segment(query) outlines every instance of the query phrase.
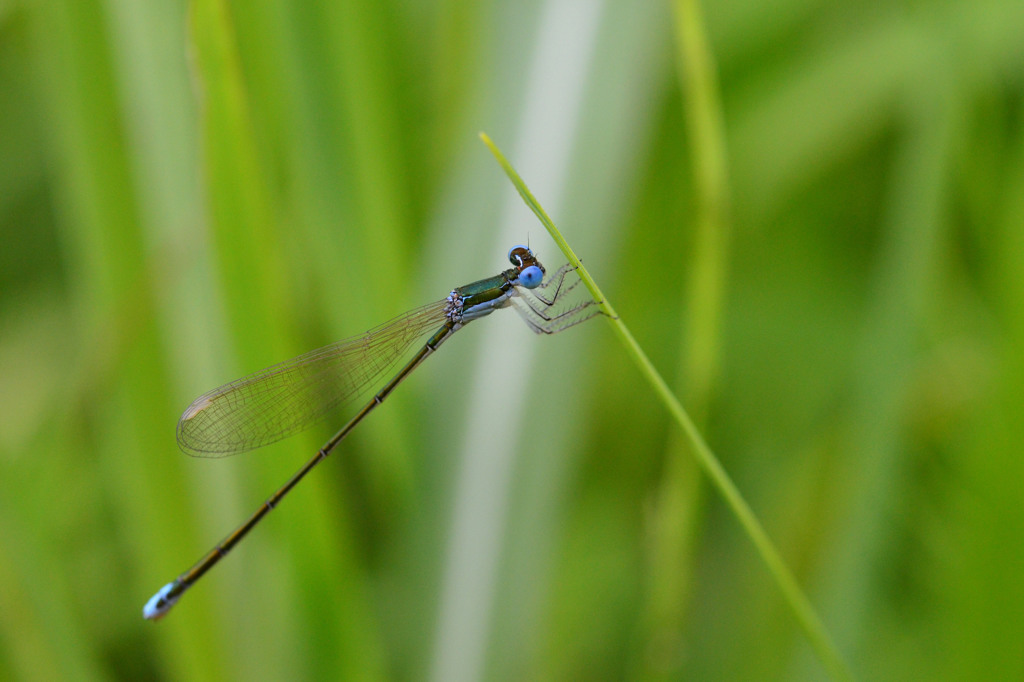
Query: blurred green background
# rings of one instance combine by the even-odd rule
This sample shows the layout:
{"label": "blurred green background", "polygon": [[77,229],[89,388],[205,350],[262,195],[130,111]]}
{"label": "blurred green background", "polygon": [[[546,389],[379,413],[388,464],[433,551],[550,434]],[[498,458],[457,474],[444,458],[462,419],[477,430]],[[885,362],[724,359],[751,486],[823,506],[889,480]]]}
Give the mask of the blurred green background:
{"label": "blurred green background", "polygon": [[[826,674],[746,537],[701,476],[664,411],[601,319],[540,339],[507,312],[466,328],[425,365],[161,623],[141,620],[144,601],[227,533],[308,458],[344,417],[256,453],[218,460],[189,459],[175,447],[175,421],[194,396],[231,379],[368,328],[506,266],[507,248],[528,240],[549,267],[564,261],[475,135],[484,129],[502,146],[689,409],[779,547],[855,672],[865,679],[1022,679],[1024,656],[1024,2],[857,2],[728,0],[708,5],[704,24],[687,14],[690,3],[566,0],[516,2],[212,0],[3,0],[0,18],[0,679],[433,679],[437,680],[816,679]],[[705,31],[715,62],[701,69],[684,37]]]}

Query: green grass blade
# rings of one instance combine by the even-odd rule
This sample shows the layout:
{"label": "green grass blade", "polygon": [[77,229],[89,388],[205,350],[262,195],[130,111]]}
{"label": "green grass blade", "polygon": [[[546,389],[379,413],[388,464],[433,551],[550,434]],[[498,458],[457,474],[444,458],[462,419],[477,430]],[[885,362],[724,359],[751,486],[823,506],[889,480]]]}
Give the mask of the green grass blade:
{"label": "green grass blade", "polygon": [[629,355],[687,438],[698,462],[728,505],[753,543],[822,662],[834,679],[851,680],[853,676],[813,607],[759,521],[677,398],[654,366],[593,278],[521,178],[493,141],[482,132],[480,138],[490,149],[525,202],[537,216],[572,265],[577,268],[581,279],[600,306]]}

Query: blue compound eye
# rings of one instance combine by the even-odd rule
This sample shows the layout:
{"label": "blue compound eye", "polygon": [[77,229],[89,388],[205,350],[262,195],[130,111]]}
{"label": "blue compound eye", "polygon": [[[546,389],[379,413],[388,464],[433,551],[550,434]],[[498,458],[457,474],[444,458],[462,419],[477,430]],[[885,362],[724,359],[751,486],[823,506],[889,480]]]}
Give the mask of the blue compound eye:
{"label": "blue compound eye", "polygon": [[524,268],[519,274],[519,283],[523,286],[529,289],[533,289],[539,286],[543,279],[544,274],[540,267],[535,265]]}

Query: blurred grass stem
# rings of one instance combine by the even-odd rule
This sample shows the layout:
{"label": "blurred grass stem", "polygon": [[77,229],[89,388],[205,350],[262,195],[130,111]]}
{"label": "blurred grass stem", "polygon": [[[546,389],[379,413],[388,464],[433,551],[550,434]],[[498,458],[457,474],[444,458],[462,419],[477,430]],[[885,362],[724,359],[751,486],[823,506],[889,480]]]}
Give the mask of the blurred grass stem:
{"label": "blurred grass stem", "polygon": [[[680,83],[695,203],[692,248],[682,296],[686,302],[685,343],[681,344],[677,385],[687,402],[695,424],[704,427],[720,365],[719,351],[730,237],[730,196],[724,123],[719,92],[717,67],[707,36],[700,4],[697,0],[676,0],[672,6],[676,69]],[[648,572],[640,646],[635,662],[639,676],[645,679],[670,679],[682,665],[678,641],[685,626],[692,579],[693,544],[699,523],[703,486],[683,435],[673,431],[666,446],[664,471],[660,479],[649,524]]]}

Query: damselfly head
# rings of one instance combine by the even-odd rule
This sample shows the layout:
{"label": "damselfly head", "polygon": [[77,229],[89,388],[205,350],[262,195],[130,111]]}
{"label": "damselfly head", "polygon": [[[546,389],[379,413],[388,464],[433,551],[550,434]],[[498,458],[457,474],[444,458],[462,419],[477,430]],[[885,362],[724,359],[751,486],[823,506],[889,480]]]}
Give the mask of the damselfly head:
{"label": "damselfly head", "polygon": [[519,284],[529,289],[535,288],[541,284],[545,273],[544,269],[528,246],[518,245],[512,248],[509,253],[509,260],[518,272],[519,278]]}
{"label": "damselfly head", "polygon": [[509,262],[519,270],[530,265],[538,264],[534,255],[528,246],[516,245],[510,249],[508,256]]}

